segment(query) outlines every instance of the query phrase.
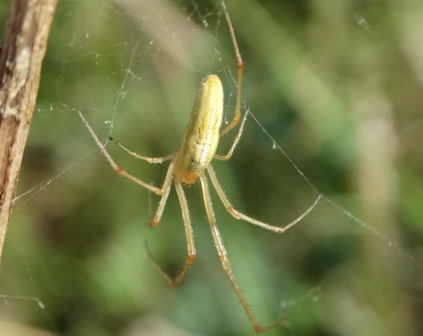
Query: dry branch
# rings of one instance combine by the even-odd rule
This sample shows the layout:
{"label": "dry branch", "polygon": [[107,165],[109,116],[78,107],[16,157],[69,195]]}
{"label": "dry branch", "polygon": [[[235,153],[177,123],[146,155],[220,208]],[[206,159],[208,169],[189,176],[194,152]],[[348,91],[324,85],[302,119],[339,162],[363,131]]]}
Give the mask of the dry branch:
{"label": "dry branch", "polygon": [[41,67],[46,49],[48,36],[57,0],[12,0],[3,40],[0,57],[0,258],[2,251],[9,217],[13,206],[20,167],[34,108],[39,85]]}

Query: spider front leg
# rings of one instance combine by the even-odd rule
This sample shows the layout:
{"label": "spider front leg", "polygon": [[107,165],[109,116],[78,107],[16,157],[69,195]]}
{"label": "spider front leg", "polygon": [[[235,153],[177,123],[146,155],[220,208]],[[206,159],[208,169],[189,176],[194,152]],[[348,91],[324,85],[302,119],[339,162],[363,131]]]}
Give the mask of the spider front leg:
{"label": "spider front leg", "polygon": [[175,288],[183,279],[191,266],[195,262],[196,253],[194,237],[189,211],[188,205],[182,185],[180,181],[177,178],[175,181],[175,187],[178,197],[180,203],[183,220],[185,229],[185,233],[187,246],[187,258],[183,267],[178,273],[175,277],[172,277],[165,271],[159,265],[157,261],[154,257],[149,249],[148,250],[150,257],[153,261],[155,265],[166,280]]}
{"label": "spider front leg", "polygon": [[208,183],[206,176],[202,175],[200,179],[202,187],[204,202],[208,219],[212,233],[215,245],[222,265],[241,303],[256,331],[257,332],[263,332],[271,329],[275,327],[281,323],[281,319],[270,325],[265,327],[263,327],[259,324],[242,293],[233,273],[232,268],[230,264],[224,244],[217,226],[211,200]]}
{"label": "spider front leg", "polygon": [[160,199],[158,207],[154,216],[150,221],[150,226],[154,228],[158,226],[162,216],[171,188],[171,183],[172,183],[175,164],[176,158],[177,160],[177,155],[174,155],[174,156],[169,166],[168,170],[166,174],[165,181],[163,182],[162,189],[164,192]]}

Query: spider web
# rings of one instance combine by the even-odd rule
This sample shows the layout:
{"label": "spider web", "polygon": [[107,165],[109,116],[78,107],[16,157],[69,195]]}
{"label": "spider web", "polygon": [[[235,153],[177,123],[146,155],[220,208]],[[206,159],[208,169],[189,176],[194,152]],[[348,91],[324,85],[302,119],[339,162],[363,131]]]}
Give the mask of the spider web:
{"label": "spider web", "polygon": [[[213,206],[237,281],[258,320],[264,325],[274,322],[281,312],[284,318],[283,326],[267,334],[377,335],[420,334],[419,315],[422,309],[421,244],[421,181],[413,168],[419,167],[421,154],[407,140],[419,136],[410,120],[421,121],[415,109],[421,85],[412,73],[392,69],[392,63],[402,61],[420,73],[413,32],[417,30],[419,11],[407,7],[394,22],[401,22],[397,39],[391,37],[380,43],[379,35],[394,28],[380,17],[386,9],[366,2],[362,7],[311,8],[303,4],[244,1],[227,1],[245,67],[242,111],[250,111],[242,139],[231,161],[213,163],[220,181],[233,205],[241,212],[280,227],[302,214],[319,196],[323,196],[314,210],[303,220],[281,236],[233,219],[225,210],[212,189]],[[159,228],[153,230],[146,225],[157,204],[157,197],[114,174],[75,112],[80,109],[103,142],[111,135],[129,148],[143,155],[162,156],[172,153],[181,141],[201,78],[210,73],[218,73],[225,87],[225,123],[232,119],[236,93],[236,62],[228,29],[218,2],[174,1],[62,1],[59,5],[44,66],[38,102],[24,160],[16,204],[10,222],[2,262],[0,307],[2,320],[62,334],[129,335],[238,335],[253,334],[253,329],[228,282],[213,245],[198,185],[186,189],[196,238],[197,260],[179,288],[170,288],[155,269],[143,245],[146,240],[164,269],[175,272],[183,265],[186,251],[182,219],[177,199],[173,190]],[[137,161],[108,143],[107,149],[119,165],[146,181],[159,185],[168,165],[150,165]],[[233,140],[233,132],[222,139],[218,152],[223,154]],[[394,51],[389,59],[374,59],[387,47]],[[405,161],[401,168],[394,163],[400,152]],[[406,116],[395,116],[396,110],[406,111]]]}

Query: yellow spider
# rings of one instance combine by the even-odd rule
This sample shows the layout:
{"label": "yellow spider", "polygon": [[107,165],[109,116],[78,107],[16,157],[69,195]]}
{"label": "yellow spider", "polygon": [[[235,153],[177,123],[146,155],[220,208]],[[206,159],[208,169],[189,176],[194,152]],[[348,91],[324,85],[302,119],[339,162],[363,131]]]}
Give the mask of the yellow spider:
{"label": "yellow spider", "polygon": [[80,111],[78,113],[105,157],[115,171],[119,174],[148,189],[161,197],[157,210],[150,223],[152,227],[158,226],[164,210],[173,182],[180,202],[187,244],[187,258],[183,267],[175,277],[171,277],[161,270],[161,272],[172,286],[177,286],[182,280],[195,260],[196,252],[193,233],[188,205],[182,185],[192,185],[199,179],[201,184],[205,208],[216,248],[224,269],[244,309],[257,332],[262,332],[270,329],[279,324],[280,320],[264,328],[259,324],[244,297],[235,278],[219,231],[216,222],[209,191],[209,186],[206,171],[220,199],[229,213],[236,219],[240,219],[268,230],[281,233],[293,226],[308,214],[316,206],[320,197],[299,217],[283,227],[273,226],[250,217],[236,210],[226,196],[218,180],[210,162],[214,159],[226,161],[230,159],[241,137],[246,119],[246,112],[233,143],[226,155],[215,155],[220,137],[224,135],[235,127],[239,123],[241,116],[241,93],[243,70],[243,62],[238,47],[231,21],[225,3],[221,0],[221,5],[228,25],[237,61],[238,72],[236,105],[234,118],[228,125],[221,130],[223,110],[223,89],[219,76],[211,74],[206,76],[201,82],[191,117],[180,147],[174,153],[164,157],[147,157],[131,151],[112,138],[108,138],[131,155],[149,163],[161,163],[171,160],[165,179],[161,188],[156,187],[137,178],[119,167],[106,150]]}

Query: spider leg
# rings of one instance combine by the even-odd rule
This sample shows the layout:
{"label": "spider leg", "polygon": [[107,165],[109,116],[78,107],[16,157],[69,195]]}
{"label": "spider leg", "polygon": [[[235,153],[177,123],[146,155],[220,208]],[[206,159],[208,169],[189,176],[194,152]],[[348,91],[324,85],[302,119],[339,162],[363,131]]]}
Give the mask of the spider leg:
{"label": "spider leg", "polygon": [[231,158],[234,151],[239,142],[242,135],[245,123],[246,122],[249,111],[250,110],[246,110],[245,114],[242,121],[237,134],[232,145],[231,146],[227,154],[225,155],[214,155],[214,159],[225,161],[229,160]]}
{"label": "spider leg", "polygon": [[224,13],[228,26],[234,48],[237,61],[237,94],[236,102],[235,113],[233,120],[220,132],[220,136],[222,136],[235,127],[238,123],[240,119],[241,115],[241,92],[242,88],[243,68],[243,63],[236,39],[234,30],[230,19],[229,14],[224,1],[221,1],[221,3]]}
{"label": "spider leg", "polygon": [[153,163],[157,164],[158,163],[162,163],[169,160],[173,158],[174,154],[171,154],[164,157],[149,157],[142,155],[130,150],[115,139],[109,135],[109,139],[122,149],[132,156],[136,158],[141,159],[148,162],[149,163]]}
{"label": "spider leg", "polygon": [[211,165],[210,164],[207,168],[209,174],[213,185],[218,193],[219,197],[227,210],[234,218],[243,220],[252,224],[260,227],[267,230],[273,231],[277,233],[282,233],[284,232],[299,222],[311,212],[317,205],[320,201],[322,197],[320,193],[311,206],[298,217],[294,220],[282,227],[275,226],[259,221],[244,214],[235,209],[228,199],[223,190]]}
{"label": "spider leg", "polygon": [[175,188],[180,202],[182,215],[185,228],[185,232],[187,245],[187,258],[183,267],[175,277],[172,277],[161,268],[154,257],[152,255],[149,249],[148,250],[150,256],[153,261],[160,272],[164,277],[172,286],[176,287],[183,279],[191,266],[195,262],[196,253],[194,237],[189,211],[188,205],[182,185],[179,180],[175,180]]}
{"label": "spider leg", "polygon": [[177,155],[174,155],[174,156],[168,168],[164,182],[163,181],[162,189],[164,192],[160,199],[158,207],[154,216],[150,221],[150,226],[154,227],[158,226],[161,218],[171,189],[171,185],[173,178],[173,174],[174,170],[175,162],[177,159]]}
{"label": "spider leg", "polygon": [[[94,131],[88,123],[82,114],[80,110],[77,110],[78,114],[89,131],[92,137],[111,166],[115,172],[127,178],[149,190],[160,196],[164,194],[166,190],[162,187],[163,188],[158,188],[150,184],[145,182],[138,178],[132,175],[119,167],[110,155],[105,148],[105,145],[101,143]],[[163,158],[150,158],[154,161],[151,162],[159,162],[160,159],[163,161],[167,160],[173,157],[175,155],[170,155]],[[144,157],[145,161],[150,162],[149,160],[145,159],[147,157]],[[141,156],[138,158],[142,158]]]}
{"label": "spider leg", "polygon": [[219,255],[221,263],[241,303],[256,331],[261,332],[271,329],[277,326],[281,321],[279,320],[275,323],[269,326],[263,327],[258,323],[254,315],[241,291],[241,290],[236,280],[231,267],[223,241],[221,237],[220,232],[217,227],[214,213],[211,200],[207,178],[204,174],[200,178],[202,187],[204,202],[208,219],[212,233],[214,241],[214,243]]}

